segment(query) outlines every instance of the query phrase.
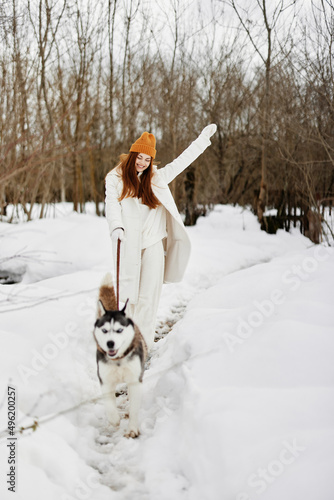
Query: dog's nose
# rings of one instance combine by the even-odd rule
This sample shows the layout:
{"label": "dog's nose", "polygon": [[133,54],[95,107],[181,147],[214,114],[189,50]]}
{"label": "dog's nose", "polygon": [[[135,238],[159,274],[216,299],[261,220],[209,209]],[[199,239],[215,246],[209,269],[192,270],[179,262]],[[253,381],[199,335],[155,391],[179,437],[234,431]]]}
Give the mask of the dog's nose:
{"label": "dog's nose", "polygon": [[113,348],[115,344],[114,341],[111,340],[107,342],[107,346],[110,350],[111,349]]}

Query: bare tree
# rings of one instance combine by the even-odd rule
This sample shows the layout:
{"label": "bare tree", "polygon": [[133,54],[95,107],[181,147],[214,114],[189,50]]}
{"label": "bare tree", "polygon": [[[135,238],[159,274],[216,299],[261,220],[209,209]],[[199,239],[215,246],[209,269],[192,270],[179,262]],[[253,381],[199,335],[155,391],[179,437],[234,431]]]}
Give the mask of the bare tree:
{"label": "bare tree", "polygon": [[121,98],[121,125],[122,135],[127,142],[133,138],[131,123],[134,117],[131,112],[131,101],[127,99],[127,95],[131,89],[131,72],[132,68],[131,61],[131,56],[130,37],[132,24],[136,16],[140,4],[140,0],[128,0],[125,5],[124,20],[125,35],[124,40],[122,71]]}
{"label": "bare tree", "polygon": [[109,109],[110,131],[110,138],[112,150],[112,153],[114,153],[115,138],[115,122],[114,109],[115,87],[115,60],[114,56],[115,34],[115,22],[116,16],[117,0],[108,0],[108,40],[109,62],[109,70],[108,93],[109,100],[108,104]]}
{"label": "bare tree", "polygon": [[256,35],[253,31],[253,26],[256,26],[256,22],[251,17],[247,11],[241,10],[236,1],[231,0],[230,4],[235,12],[253,47],[265,67],[265,82],[264,95],[261,116],[262,114],[262,142],[261,165],[261,179],[260,188],[257,205],[257,214],[258,218],[261,223],[266,222],[263,218],[267,201],[267,193],[268,189],[267,182],[267,166],[269,141],[270,119],[270,93],[271,75],[273,56],[273,33],[283,12],[295,4],[297,0],[280,0],[269,3],[272,10],[270,17],[268,13],[269,4],[268,0],[257,0],[257,4],[260,10],[262,18],[262,25],[265,29],[266,35],[266,50],[261,50],[261,44],[255,39]]}
{"label": "bare tree", "polygon": [[0,5],[0,40],[1,40],[7,36],[8,28],[12,21],[12,14],[10,11],[10,0],[3,0]]}
{"label": "bare tree", "polygon": [[[48,137],[51,142],[52,149],[56,147],[56,142],[53,111],[51,107],[49,92],[47,81],[47,64],[52,52],[55,42],[57,34],[65,9],[67,0],[62,0],[60,8],[55,0],[38,0],[37,11],[37,15],[35,18],[35,8],[33,12],[30,0],[28,0],[28,10],[30,19],[38,46],[39,66],[39,84],[37,88],[38,107],[40,124],[42,129],[43,137]],[[49,197],[55,170],[55,162],[50,162],[47,181],[44,187],[41,206],[40,217],[43,217],[46,204]],[[42,99],[43,100],[48,119],[48,134],[44,122],[42,106]]]}

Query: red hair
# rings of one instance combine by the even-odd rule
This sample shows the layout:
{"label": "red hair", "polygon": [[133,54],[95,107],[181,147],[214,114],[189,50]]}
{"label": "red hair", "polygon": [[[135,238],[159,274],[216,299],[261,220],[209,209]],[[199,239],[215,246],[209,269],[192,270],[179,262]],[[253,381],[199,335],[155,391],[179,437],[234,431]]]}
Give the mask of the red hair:
{"label": "red hair", "polygon": [[120,201],[127,197],[136,197],[142,199],[142,203],[153,209],[158,208],[156,207],[161,204],[154,194],[151,186],[151,182],[153,175],[153,157],[151,160],[149,167],[144,170],[141,175],[139,181],[135,165],[136,159],[139,153],[135,152],[130,152],[129,154],[120,156],[121,161],[120,166],[123,184],[123,189],[119,201]]}

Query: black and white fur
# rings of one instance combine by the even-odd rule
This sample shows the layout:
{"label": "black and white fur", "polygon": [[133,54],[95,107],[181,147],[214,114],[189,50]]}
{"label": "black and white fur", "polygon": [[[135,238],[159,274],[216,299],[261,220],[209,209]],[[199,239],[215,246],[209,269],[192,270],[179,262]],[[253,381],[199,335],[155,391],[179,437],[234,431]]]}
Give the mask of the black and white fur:
{"label": "black and white fur", "polygon": [[96,321],[94,328],[94,336],[97,346],[97,372],[101,385],[101,389],[104,399],[107,416],[110,423],[114,426],[119,425],[120,419],[116,404],[116,386],[120,383],[127,383],[129,400],[129,422],[127,431],[125,435],[133,438],[139,436],[138,417],[141,401],[142,381],[147,352],[146,344],[138,328],[129,317],[125,315],[126,303],[122,310],[117,310],[115,294],[110,273],[104,279],[100,287]]}

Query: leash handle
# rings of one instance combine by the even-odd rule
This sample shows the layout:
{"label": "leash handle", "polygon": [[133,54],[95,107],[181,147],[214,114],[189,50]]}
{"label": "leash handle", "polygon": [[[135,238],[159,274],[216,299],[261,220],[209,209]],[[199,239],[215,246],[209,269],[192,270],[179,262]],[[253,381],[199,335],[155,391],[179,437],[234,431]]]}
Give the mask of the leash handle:
{"label": "leash handle", "polygon": [[116,277],[116,294],[117,306],[117,310],[119,310],[119,288],[120,270],[120,249],[121,241],[119,238],[117,241],[117,258]]}

